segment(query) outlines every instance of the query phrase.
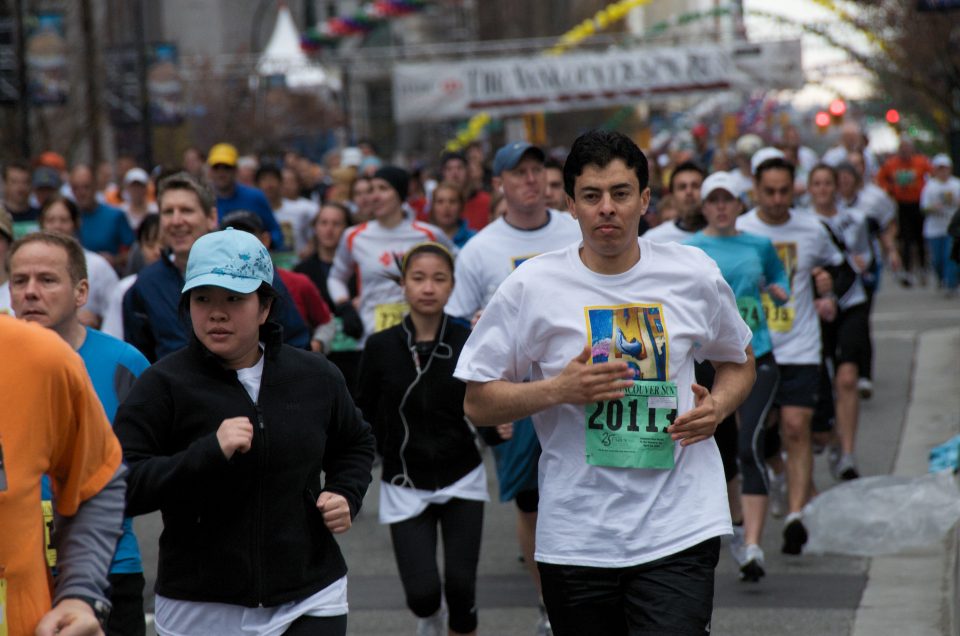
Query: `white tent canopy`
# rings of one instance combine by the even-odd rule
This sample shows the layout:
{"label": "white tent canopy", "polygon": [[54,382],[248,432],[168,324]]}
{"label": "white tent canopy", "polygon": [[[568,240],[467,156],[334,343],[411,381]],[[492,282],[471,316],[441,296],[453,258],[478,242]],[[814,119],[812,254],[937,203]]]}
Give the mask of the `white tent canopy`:
{"label": "white tent canopy", "polygon": [[300,44],[300,36],[287,4],[280,2],[276,23],[268,43],[257,63],[257,73],[261,76],[284,75],[287,87],[295,89],[304,89],[325,87],[337,91],[341,89],[340,79],[334,74],[330,73],[320,66],[312,62],[302,50]]}

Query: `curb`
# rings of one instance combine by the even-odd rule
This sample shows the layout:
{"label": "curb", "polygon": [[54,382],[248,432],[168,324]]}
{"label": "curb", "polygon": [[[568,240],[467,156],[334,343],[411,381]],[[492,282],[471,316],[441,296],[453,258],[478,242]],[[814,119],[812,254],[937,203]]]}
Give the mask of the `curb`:
{"label": "curb", "polygon": [[[872,636],[887,634],[909,634],[913,636],[960,636],[960,599],[958,595],[960,576],[960,523],[939,545],[902,554],[872,558],[868,571],[868,581],[855,616],[851,636]],[[893,472],[897,476],[917,476],[926,474],[929,449],[960,432],[960,327],[925,332],[919,336],[910,398]]]}

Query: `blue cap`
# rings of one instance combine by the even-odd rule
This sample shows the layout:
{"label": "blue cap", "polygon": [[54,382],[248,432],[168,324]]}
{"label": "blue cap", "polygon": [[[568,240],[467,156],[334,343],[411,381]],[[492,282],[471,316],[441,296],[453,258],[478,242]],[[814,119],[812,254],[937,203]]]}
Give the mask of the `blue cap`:
{"label": "blue cap", "polygon": [[182,293],[201,286],[216,286],[240,293],[251,293],[258,289],[262,283],[272,284],[274,273],[273,263],[265,246],[252,234],[228,227],[224,230],[207,234],[197,239],[190,251],[186,271],[186,281]]}
{"label": "blue cap", "polygon": [[512,142],[500,148],[495,155],[492,167],[493,176],[500,176],[504,170],[513,170],[525,154],[529,152],[535,154],[539,161],[544,162],[546,157],[543,151],[538,147],[527,142]]}

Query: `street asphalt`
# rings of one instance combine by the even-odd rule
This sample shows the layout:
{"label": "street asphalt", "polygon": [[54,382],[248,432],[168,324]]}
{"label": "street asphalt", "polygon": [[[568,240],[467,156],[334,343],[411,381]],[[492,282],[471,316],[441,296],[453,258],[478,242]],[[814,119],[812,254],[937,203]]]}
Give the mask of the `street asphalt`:
{"label": "street asphalt", "polygon": [[[782,520],[770,518],[762,546],[765,552],[767,576],[758,584],[741,583],[725,543],[716,575],[715,609],[711,634],[715,636],[870,636],[956,635],[956,588],[950,585],[950,564],[955,568],[956,541],[905,556],[869,559],[839,556],[785,556],[780,553]],[[872,321],[875,347],[874,396],[862,403],[857,446],[858,465],[863,476],[892,474],[919,475],[926,471],[923,459],[930,447],[960,432],[960,298],[945,299],[935,288],[901,289],[888,282],[877,298]],[[377,523],[378,483],[375,479],[353,528],[340,540],[349,568],[350,613],[348,635],[415,634],[415,618],[406,608],[387,529]],[[503,636],[534,635],[537,616],[535,593],[518,555],[513,505],[496,502],[496,483],[491,461],[487,456],[490,491],[495,500],[486,507],[478,586],[479,632]],[[138,518],[135,525],[144,559],[147,580],[146,607],[152,612],[158,534],[162,530],[158,514]],[[823,455],[815,458],[815,483],[821,491],[834,486]],[[904,431],[929,418],[931,409],[938,412],[938,426],[905,436]],[[922,391],[926,385],[937,386],[937,391]]]}

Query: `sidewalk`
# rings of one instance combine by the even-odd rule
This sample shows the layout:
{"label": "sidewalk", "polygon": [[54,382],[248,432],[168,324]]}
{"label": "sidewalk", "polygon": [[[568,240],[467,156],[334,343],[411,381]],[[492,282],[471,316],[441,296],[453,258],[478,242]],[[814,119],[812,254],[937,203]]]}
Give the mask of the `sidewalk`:
{"label": "sidewalk", "polygon": [[[872,558],[868,572],[868,581],[856,614],[852,636],[865,636],[909,634],[913,636],[960,636],[958,585],[958,532],[956,528],[941,545],[901,555]],[[929,449],[960,432],[960,327],[926,332],[920,336],[912,382],[912,393],[892,475],[917,476],[926,474]]]}

